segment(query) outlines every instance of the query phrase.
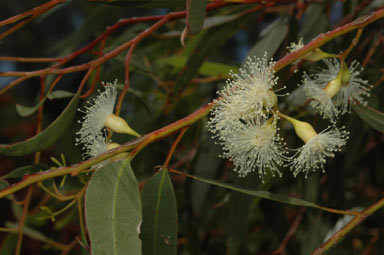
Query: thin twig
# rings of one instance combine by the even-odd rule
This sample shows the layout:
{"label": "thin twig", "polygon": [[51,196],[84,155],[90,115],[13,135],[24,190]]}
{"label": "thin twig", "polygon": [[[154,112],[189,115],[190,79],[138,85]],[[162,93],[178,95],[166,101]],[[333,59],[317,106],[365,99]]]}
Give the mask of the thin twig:
{"label": "thin twig", "polygon": [[170,160],[179,142],[185,133],[188,129],[188,127],[183,127],[185,128],[182,128],[179,134],[176,139],[173,143],[168,153],[165,161],[163,165],[164,168],[168,168]]}
{"label": "thin twig", "polygon": [[25,221],[27,215],[30,202],[32,195],[33,190],[33,186],[29,186],[27,192],[25,199],[23,210],[21,217],[18,224],[18,239],[15,251],[15,255],[20,255],[23,237],[23,232]]}

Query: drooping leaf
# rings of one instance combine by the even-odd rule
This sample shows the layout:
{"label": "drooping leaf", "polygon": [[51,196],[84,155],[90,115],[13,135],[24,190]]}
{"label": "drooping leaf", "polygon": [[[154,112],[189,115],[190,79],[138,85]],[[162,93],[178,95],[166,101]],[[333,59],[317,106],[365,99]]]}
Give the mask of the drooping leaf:
{"label": "drooping leaf", "polygon": [[235,191],[253,196],[287,204],[299,206],[303,206],[308,207],[317,208],[321,209],[322,207],[314,203],[297,198],[275,193],[270,192],[262,190],[257,190],[247,189],[237,186],[233,184],[230,184],[219,181],[206,178],[199,177],[192,175],[188,175],[188,177],[207,183]]}
{"label": "drooping leaf", "polygon": [[[215,144],[213,140],[210,139],[200,147],[199,152],[196,158],[196,162],[194,167],[196,175],[203,176],[207,178],[213,178],[216,174],[222,159],[216,156],[221,153],[220,145]],[[193,181],[191,185],[191,195],[193,210],[195,214],[198,214],[203,207],[205,201],[211,185],[197,181]]]}
{"label": "drooping leaf", "polygon": [[41,100],[37,105],[31,107],[27,106],[23,106],[23,105],[16,104],[16,110],[19,115],[23,117],[26,117],[31,115],[37,111],[41,104],[43,104],[45,100]]}
{"label": "drooping leaf", "polygon": [[[219,75],[224,77],[222,78],[226,78],[229,77],[229,73],[232,69],[233,72],[238,72],[238,68],[234,66],[209,61],[205,61],[200,68],[198,72],[200,74],[206,76],[217,76]],[[171,56],[173,57],[159,59],[157,62],[160,65],[168,65],[174,67],[176,71],[180,70],[186,63],[187,61],[187,57],[185,56]]]}
{"label": "drooping leaf", "polygon": [[11,156],[19,156],[31,154],[35,152],[43,150],[48,147],[54,144],[62,135],[72,124],[76,111],[77,106],[79,101],[79,96],[77,93],[64,110],[53,123],[52,123],[44,130],[37,135],[24,141],[12,144],[0,144],[0,154]]}
{"label": "drooping leaf", "polygon": [[17,234],[11,233],[9,234],[7,234],[5,238],[3,240],[2,245],[0,248],[0,255],[13,255],[16,247],[18,238]]}
{"label": "drooping leaf", "polygon": [[189,57],[186,63],[179,74],[175,82],[173,95],[175,99],[179,96],[179,94],[187,85],[200,69],[201,65],[205,62],[205,59],[217,49],[219,45],[223,43],[227,40],[233,36],[233,35],[238,29],[241,24],[246,22],[251,16],[245,15],[224,25],[211,30],[203,35],[203,36]]}
{"label": "drooping leaf", "polygon": [[381,132],[384,133],[384,113],[378,111],[368,106],[357,105],[353,105],[353,110],[358,114],[360,118],[370,126],[376,130]]}
{"label": "drooping leaf", "polygon": [[176,199],[171,181],[167,170],[161,170],[151,179],[145,185],[141,193],[143,204],[143,221],[141,231],[141,236],[143,244],[143,254],[159,255],[164,254],[168,255],[177,253],[177,212]]}
{"label": "drooping leaf", "polygon": [[200,32],[203,27],[205,15],[205,10],[207,2],[207,0],[188,0],[186,1],[187,9],[186,22],[188,33],[189,34],[195,34],[199,32]]}
{"label": "drooping leaf", "polygon": [[50,100],[57,99],[65,98],[74,96],[75,94],[71,92],[63,90],[54,90],[56,91],[52,91],[48,96],[49,101]]}
{"label": "drooping leaf", "polygon": [[15,169],[1,177],[2,179],[17,178],[22,178],[25,174],[29,174],[37,172],[44,169],[47,169],[47,166],[43,164],[36,164],[32,165],[29,165],[17,168],[18,169]]}
{"label": "drooping leaf", "polygon": [[85,202],[86,222],[90,238],[92,255],[112,255],[141,254],[141,241],[139,237],[140,227],[142,216],[141,200],[137,181],[131,167],[128,158],[127,160],[109,164],[97,170],[92,177],[88,185],[85,198]]}
{"label": "drooping leaf", "polygon": [[280,17],[264,29],[260,35],[261,39],[254,45],[248,53],[248,56],[251,57],[255,56],[261,58],[266,51],[268,58],[272,57],[276,50],[277,50],[284,39],[288,31],[288,26],[287,24],[288,20],[284,17]]}
{"label": "drooping leaf", "polygon": [[[39,231],[29,226],[25,225],[24,225],[23,229],[23,233],[31,238],[42,242],[46,242],[49,240],[48,237]],[[18,223],[14,222],[6,222],[6,227],[11,228],[16,228],[18,227]]]}

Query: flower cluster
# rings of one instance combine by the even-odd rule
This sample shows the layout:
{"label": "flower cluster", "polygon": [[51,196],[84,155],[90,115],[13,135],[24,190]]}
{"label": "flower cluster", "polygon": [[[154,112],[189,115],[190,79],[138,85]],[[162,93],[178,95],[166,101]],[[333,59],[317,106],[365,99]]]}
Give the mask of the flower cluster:
{"label": "flower cluster", "polygon": [[241,68],[238,74],[231,73],[232,79],[228,80],[224,89],[218,93],[219,99],[214,102],[211,119],[208,122],[208,128],[219,140],[225,151],[223,157],[229,158],[235,164],[235,170],[241,176],[245,176],[249,173],[258,169],[259,176],[262,178],[268,168],[273,173],[280,173],[278,166],[282,165],[286,157],[285,155],[284,144],[278,134],[276,124],[279,117],[272,111],[277,102],[277,97],[275,93],[272,89],[277,83],[277,79],[274,75],[274,61],[268,62],[266,55],[261,59],[256,58],[254,59],[249,58],[245,64],[244,68]]}
{"label": "flower cluster", "polygon": [[[82,144],[84,152],[82,157],[94,157],[116,146],[116,144],[108,142],[104,136],[105,131],[104,127],[116,132],[125,133],[136,136],[141,136],[129,127],[125,120],[118,116],[113,114],[113,110],[117,96],[116,85],[117,80],[115,83],[103,83],[104,87],[104,91],[102,92],[98,90],[99,94],[93,101],[92,103],[88,102],[88,106],[85,107],[85,111],[79,109],[79,111],[84,113],[83,121],[79,121],[82,125],[80,130],[76,133],[79,137],[76,140],[76,145]],[[103,164],[99,164],[95,166],[98,168]]]}
{"label": "flower cluster", "polygon": [[351,112],[351,106],[356,103],[366,105],[367,103],[363,96],[369,97],[369,91],[372,86],[368,84],[368,82],[358,77],[362,69],[356,61],[352,62],[348,68],[345,63],[340,64],[337,59],[327,60],[323,60],[327,67],[312,75],[311,76],[304,74],[303,83],[303,88],[307,96],[311,101],[310,105],[321,114],[323,118],[327,118],[331,120],[331,122],[336,122],[336,119],[339,114],[343,115],[343,114]]}
{"label": "flower cluster", "polygon": [[[219,98],[213,102],[213,108],[211,112],[211,117],[208,122],[208,128],[223,147],[224,151],[222,156],[229,159],[234,165],[234,171],[238,173],[241,178],[256,170],[262,180],[268,169],[274,175],[281,175],[280,167],[288,166],[295,176],[301,172],[305,173],[305,178],[310,170],[323,169],[327,157],[335,157],[335,152],[340,151],[345,144],[349,133],[343,128],[338,128],[334,125],[330,126],[318,134],[309,123],[297,120],[279,112],[277,108],[277,96],[274,89],[277,83],[277,79],[274,73],[274,61],[267,61],[266,55],[261,59],[248,59],[243,68],[241,68],[238,74],[231,73],[232,78],[227,81],[226,85],[218,94]],[[312,99],[310,104],[314,109],[318,110],[323,117],[330,119],[332,123],[336,122],[337,114],[345,112],[345,103],[350,106],[352,99],[361,102],[361,97],[356,96],[364,94],[366,82],[357,77],[356,64],[352,64],[348,70],[339,65],[339,71],[330,70],[313,76],[305,75],[303,88],[307,96]],[[297,135],[305,144],[296,150],[291,157],[285,143],[278,133],[277,123],[281,117],[290,122],[293,126]],[[337,62],[325,60],[326,64],[335,68]],[[330,54],[314,50],[312,54],[322,54],[328,57]],[[301,47],[293,44],[292,48]]]}

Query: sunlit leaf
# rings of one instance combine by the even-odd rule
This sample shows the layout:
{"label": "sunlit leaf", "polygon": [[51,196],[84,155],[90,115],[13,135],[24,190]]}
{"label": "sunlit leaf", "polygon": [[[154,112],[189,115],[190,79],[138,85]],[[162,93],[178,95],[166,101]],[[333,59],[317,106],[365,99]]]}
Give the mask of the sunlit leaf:
{"label": "sunlit leaf", "polygon": [[143,243],[143,254],[159,255],[164,254],[177,254],[177,212],[176,199],[171,181],[167,170],[162,170],[146,183],[141,193],[143,204],[143,222],[141,230],[141,236]]}
{"label": "sunlit leaf", "polygon": [[92,255],[124,255],[128,254],[137,255],[141,254],[141,241],[139,237],[140,227],[142,216],[141,200],[137,181],[131,167],[128,159],[124,161],[109,164],[97,170],[92,177],[88,185],[85,198],[86,222],[90,238]]}

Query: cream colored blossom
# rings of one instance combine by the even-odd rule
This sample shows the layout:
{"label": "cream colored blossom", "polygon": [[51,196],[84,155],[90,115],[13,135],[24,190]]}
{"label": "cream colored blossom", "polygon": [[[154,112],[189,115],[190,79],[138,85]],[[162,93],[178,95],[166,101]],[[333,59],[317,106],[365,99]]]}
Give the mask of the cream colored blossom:
{"label": "cream colored blossom", "polygon": [[242,69],[237,74],[231,73],[232,78],[226,81],[226,85],[222,90],[218,92],[219,99],[214,101],[214,106],[211,112],[211,117],[208,123],[209,130],[215,134],[221,136],[225,136],[235,128],[243,125],[243,121],[251,120],[259,124],[270,114],[272,108],[277,102],[277,96],[271,89],[276,85],[277,79],[274,75],[274,61],[268,62],[265,54],[262,59],[255,58],[253,59],[249,58]]}
{"label": "cream colored blossom", "polygon": [[306,178],[310,170],[315,171],[320,168],[324,173],[324,165],[326,162],[326,158],[331,157],[332,159],[335,155],[335,152],[340,151],[345,144],[348,137],[349,132],[345,131],[344,127],[339,129],[333,126],[329,126],[328,128],[310,138],[306,142],[301,148],[297,149],[296,153],[292,156],[291,161],[288,165],[293,173],[295,177],[301,172],[305,173]]}
{"label": "cream colored blossom", "polygon": [[[320,88],[324,88],[328,85],[330,81],[334,81],[340,78],[341,85],[337,92],[332,98],[333,103],[341,114],[350,113],[351,111],[351,106],[357,102],[360,104],[366,105],[367,103],[364,97],[368,97],[370,95],[369,91],[372,87],[367,81],[362,79],[358,77],[363,69],[359,67],[359,63],[354,60],[348,68],[347,68],[345,63],[342,68],[337,58],[330,60],[323,60],[327,67],[326,69],[322,69],[321,71],[316,73],[311,77],[314,83]],[[341,75],[338,74],[342,71]]]}
{"label": "cream colored blossom", "polygon": [[235,166],[234,171],[238,173],[240,177],[245,177],[249,172],[257,171],[262,180],[268,169],[273,175],[277,174],[281,177],[281,173],[278,168],[282,166],[287,158],[285,155],[287,153],[284,142],[277,132],[276,122],[278,117],[274,115],[272,123],[268,121],[262,124],[257,123],[254,121],[247,121],[241,126],[227,135],[226,137],[221,139],[221,143],[224,149],[223,157],[230,159]]}

